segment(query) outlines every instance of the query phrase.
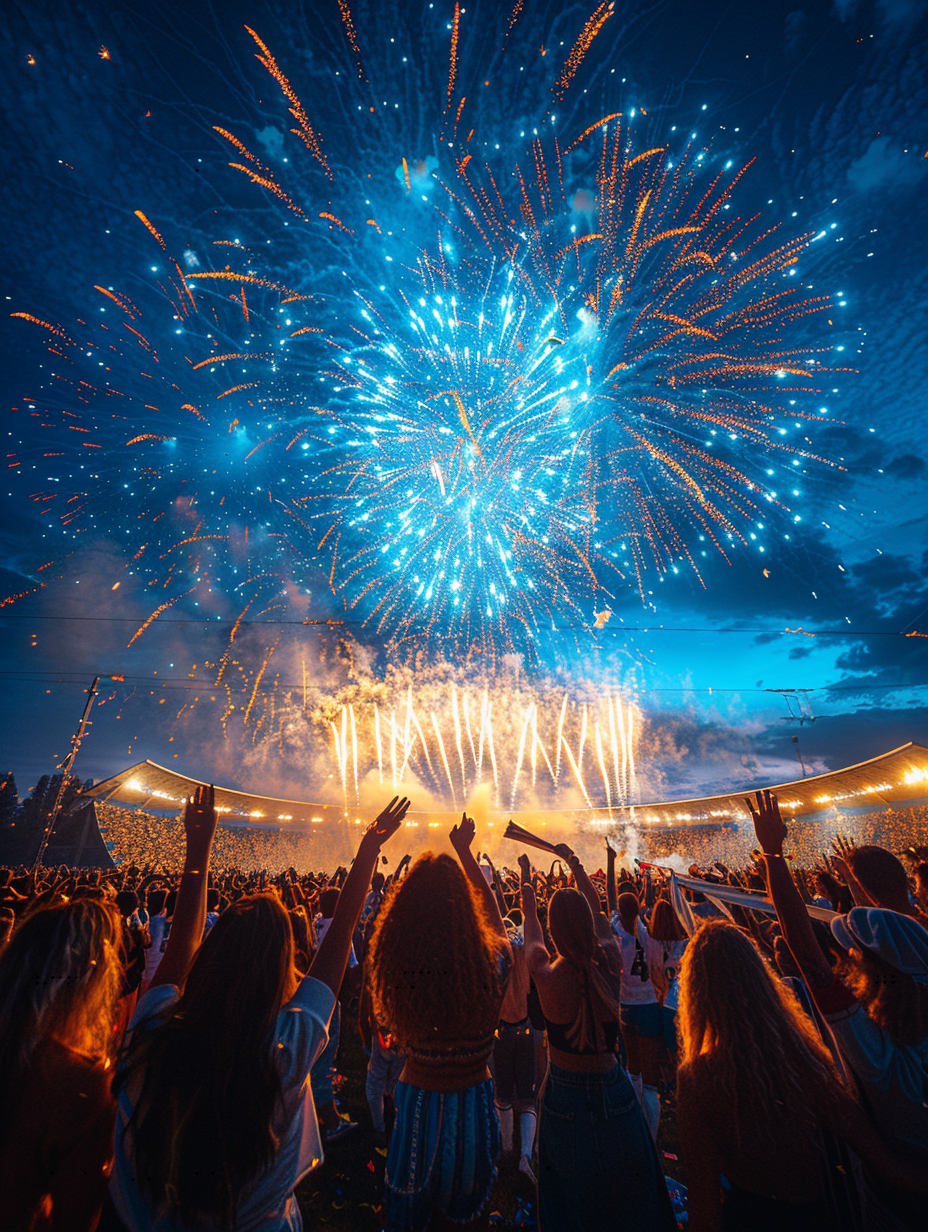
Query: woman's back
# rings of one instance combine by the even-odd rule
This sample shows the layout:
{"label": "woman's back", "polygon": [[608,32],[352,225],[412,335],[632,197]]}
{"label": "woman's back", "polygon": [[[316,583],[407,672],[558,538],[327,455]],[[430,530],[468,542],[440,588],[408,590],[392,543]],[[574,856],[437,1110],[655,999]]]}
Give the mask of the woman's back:
{"label": "woman's back", "polygon": [[[291,1195],[298,1180],[322,1160],[322,1151],[311,1088],[306,1079],[316,1054],[325,1046],[327,1025],[336,998],[329,988],[308,976],[302,981],[294,997],[280,1009],[268,1045],[281,1090],[272,1112],[271,1129],[276,1146],[269,1166],[247,1181],[235,1204],[238,1232],[282,1226],[281,1219],[297,1205]],[[138,1072],[123,1084],[119,1097],[116,1131],[116,1158],[112,1188],[114,1204],[124,1223],[135,1232],[175,1232],[171,1216],[153,1217],[149,1195],[140,1191],[136,1181],[134,1114],[143,1095],[144,1079]],[[130,1031],[143,1033],[161,1026],[176,1008],[181,995],[173,984],[155,987],[140,1000]],[[268,1223],[268,1212],[277,1212],[272,1222]]]}
{"label": "woman's back", "polygon": [[694,1151],[701,1146],[708,1157],[706,1163],[738,1186],[753,1193],[792,1203],[813,1203],[823,1197],[822,1141],[820,1132],[797,1123],[776,1104],[754,1098],[755,1092],[744,1092],[744,1111],[736,1131],[727,1105],[719,1096],[721,1073],[712,1056],[703,1054],[677,1070],[677,1114],[680,1131],[691,1145],[687,1153],[688,1167],[694,1166]]}
{"label": "woman's back", "polygon": [[512,967],[512,950],[501,929],[501,936],[490,930],[483,909],[457,864],[447,856],[421,855],[404,880],[391,888],[380,912],[371,941],[371,984],[375,1015],[396,1037],[407,1061],[402,1081],[427,1090],[445,1092],[468,1088],[489,1078],[488,1061]]}

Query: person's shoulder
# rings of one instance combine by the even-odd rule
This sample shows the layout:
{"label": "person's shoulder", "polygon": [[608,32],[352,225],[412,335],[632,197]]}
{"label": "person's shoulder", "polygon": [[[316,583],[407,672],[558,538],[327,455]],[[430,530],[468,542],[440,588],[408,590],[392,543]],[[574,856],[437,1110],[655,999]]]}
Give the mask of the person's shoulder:
{"label": "person's shoulder", "polygon": [[294,996],[282,1007],[279,1021],[283,1019],[282,1025],[286,1025],[286,1020],[293,1012],[308,1013],[328,1021],[335,1004],[335,995],[330,987],[308,974],[301,981]]}
{"label": "person's shoulder", "polygon": [[164,1016],[168,1011],[180,998],[180,992],[176,985],[170,984],[161,984],[149,989],[138,1001],[129,1027],[130,1031],[143,1022]]}

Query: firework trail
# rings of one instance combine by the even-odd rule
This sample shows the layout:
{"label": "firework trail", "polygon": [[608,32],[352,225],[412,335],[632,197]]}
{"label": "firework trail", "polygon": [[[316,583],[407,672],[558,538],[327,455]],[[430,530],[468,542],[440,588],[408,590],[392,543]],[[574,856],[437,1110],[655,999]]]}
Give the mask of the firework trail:
{"label": "firework trail", "polygon": [[[597,49],[625,28],[610,2],[556,20],[559,47],[540,47],[521,1],[489,22],[471,7],[404,12],[393,24],[339,0],[341,50],[328,49],[338,101],[303,93],[286,53],[246,26],[258,64],[279,89],[281,119],[293,136],[286,157],[257,151],[246,132],[215,125],[231,166],[280,215],[271,238],[215,236],[197,251],[179,244],[164,221],[135,210],[152,255],[150,284],[132,294],[99,285],[90,318],[77,329],[20,310],[23,327],[45,332],[56,372],[21,409],[36,420],[34,456],[53,459],[73,483],[69,492],[41,488],[33,497],[58,512],[65,536],[104,530],[124,546],[126,567],[151,589],[152,613],[135,637],[180,599],[235,621],[216,684],[220,684],[239,622],[284,612],[306,594],[371,629],[398,659],[438,645],[491,657],[528,648],[553,627],[587,628],[631,589],[645,598],[654,576],[698,565],[707,550],[727,554],[787,510],[775,479],[797,455],[785,431],[791,420],[809,418],[827,370],[798,322],[827,308],[826,298],[804,295],[792,274],[812,235],[785,237],[734,211],[741,173],[696,140],[641,141],[635,110],[616,93],[614,107],[591,116],[577,83],[595,78]],[[627,751],[612,711],[599,718],[589,751],[609,792],[621,797]],[[465,762],[459,712],[438,760]],[[342,778],[347,782],[348,733],[333,729]],[[551,750],[556,768],[583,764],[559,740]],[[528,719],[524,744],[534,768],[540,745]],[[517,139],[500,114],[525,117]]]}

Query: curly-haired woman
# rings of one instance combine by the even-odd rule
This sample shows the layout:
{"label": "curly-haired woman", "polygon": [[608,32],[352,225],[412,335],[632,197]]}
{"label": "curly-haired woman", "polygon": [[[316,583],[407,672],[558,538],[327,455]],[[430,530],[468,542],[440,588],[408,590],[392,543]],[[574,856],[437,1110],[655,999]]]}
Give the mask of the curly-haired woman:
{"label": "curly-haired woman", "polygon": [[403,880],[392,885],[383,902],[370,943],[371,992],[376,1020],[394,1036],[407,1061],[396,1090],[396,1119],[387,1159],[385,1213],[388,1232],[410,1232],[478,1219],[494,1184],[501,1140],[488,1064],[511,965],[510,945],[496,900],[470,849],[476,828],[465,815],[449,836],[460,863],[448,856],[426,853],[417,859]]}
{"label": "curly-haired woman", "polygon": [[111,1163],[115,1105],[110,1090],[123,971],[119,956],[122,925],[117,908],[109,902],[80,898],[37,910],[22,921],[0,963],[0,1226],[85,1232],[97,1226]]}

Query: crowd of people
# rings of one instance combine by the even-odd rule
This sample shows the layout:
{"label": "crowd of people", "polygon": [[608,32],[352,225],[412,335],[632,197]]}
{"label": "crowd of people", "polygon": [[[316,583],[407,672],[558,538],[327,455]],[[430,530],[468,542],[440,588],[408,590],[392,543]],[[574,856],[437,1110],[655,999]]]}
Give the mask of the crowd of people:
{"label": "crowd of people", "polygon": [[[94,806],[99,829],[115,862],[120,865],[148,865],[158,863],[167,868],[181,868],[184,858],[184,831],[181,819],[176,816],[163,816],[107,802],[95,801]],[[303,868],[311,845],[303,829],[290,832],[281,828],[237,823],[233,825],[220,824],[216,833],[212,854],[214,866],[242,870],[261,869],[277,873],[292,867]]]}
{"label": "crowd of people", "polygon": [[[367,1133],[386,1161],[377,1224],[391,1232],[489,1225],[503,1174],[531,1194],[514,1225],[556,1232],[624,1230],[908,1232],[925,1227],[928,1192],[928,846],[898,849],[840,838],[802,862],[770,792],[750,799],[756,850],[730,867],[712,850],[681,886],[653,864],[629,862],[605,843],[599,868],[587,868],[570,846],[530,841],[502,868],[475,852],[476,826],[465,814],[449,833],[450,850],[387,862],[382,850],[401,828],[409,801],[394,798],[364,832],[351,863],[325,873],[236,862],[221,847],[210,789],[199,789],[178,822],[177,858],[122,863],[114,869],[0,869],[0,1227],[39,1230],[295,1232],[303,1226],[297,1185],[338,1155],[340,1141]],[[366,1124],[350,1120],[339,1100],[339,1069],[351,1046],[365,1061]],[[681,1181],[668,1183],[665,1161],[678,1155]]]}

